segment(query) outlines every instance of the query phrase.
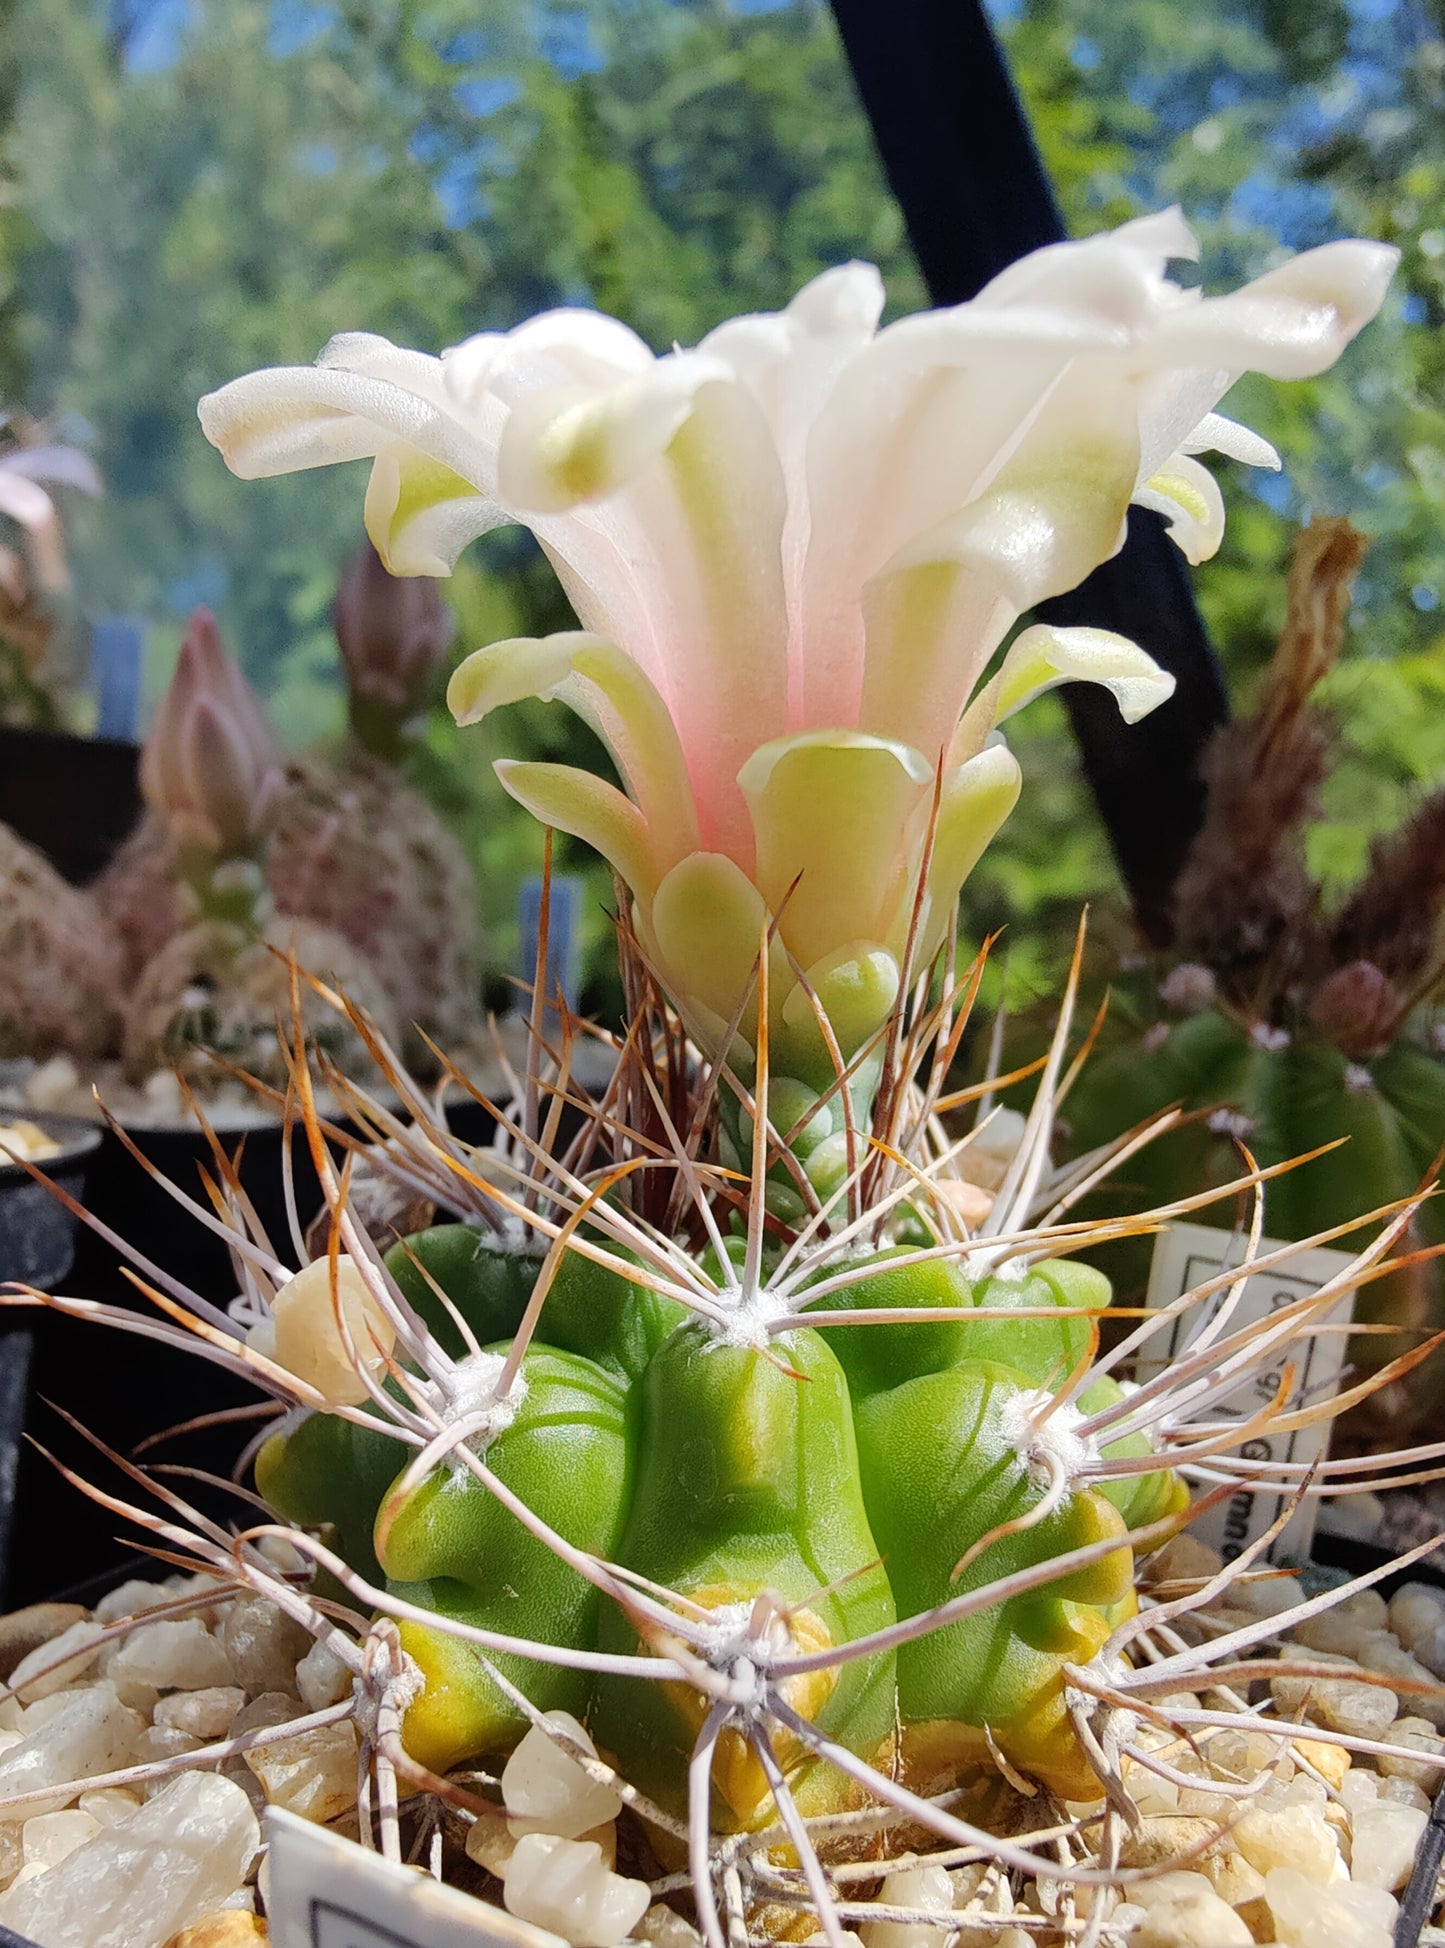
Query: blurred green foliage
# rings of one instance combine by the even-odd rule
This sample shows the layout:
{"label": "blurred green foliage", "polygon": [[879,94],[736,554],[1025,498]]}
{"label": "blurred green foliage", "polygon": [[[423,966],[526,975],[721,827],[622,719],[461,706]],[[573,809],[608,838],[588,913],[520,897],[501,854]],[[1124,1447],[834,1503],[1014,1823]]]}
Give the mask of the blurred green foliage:
{"label": "blurred green foliage", "polygon": [[[87,608],[141,615],[151,623],[150,694],[163,684],[188,607],[209,601],[295,744],[334,732],[342,707],[326,612],[339,563],[357,539],[361,483],[341,470],[246,485],[231,478],[194,426],[198,395],[256,365],[309,360],[333,330],[365,327],[430,350],[563,301],[596,304],[627,319],[655,345],[691,341],[727,313],[779,306],[815,270],[852,255],[881,264],[895,313],[925,300],[826,6],[806,0],[0,0],[0,399],[19,400],[90,444],[111,486],[105,503],[72,512],[75,569]],[[1445,65],[1440,0],[1016,0],[999,20],[1071,227],[1080,233],[1177,199],[1201,231],[1207,280],[1228,283],[1266,267],[1278,252],[1356,231],[1399,242],[1405,266],[1387,315],[1330,375],[1305,387],[1240,386],[1232,407],[1286,454],[1283,477],[1229,480],[1230,534],[1197,585],[1241,701],[1269,654],[1292,524],[1312,510],[1347,512],[1380,537],[1361,582],[1353,658],[1334,681],[1344,755],[1314,844],[1316,865],[1337,881],[1358,868],[1368,839],[1445,767],[1445,655],[1435,606],[1445,585],[1445,410],[1439,325],[1445,293]],[[1081,897],[1116,887],[1105,844],[1080,785],[1061,710],[1045,702],[1016,740],[1031,782],[1022,807],[971,885],[971,925],[1012,924],[1014,980],[1024,988],[1047,983]],[[456,817],[480,865],[496,964],[509,960],[517,880],[540,861],[541,842],[494,785],[491,754],[575,755],[581,734],[566,713],[532,704],[464,737],[439,721],[417,764],[422,782]],[[566,607],[532,545],[508,533],[486,537],[451,586],[460,646],[565,624]],[[610,958],[606,881],[594,868],[593,968]]]}

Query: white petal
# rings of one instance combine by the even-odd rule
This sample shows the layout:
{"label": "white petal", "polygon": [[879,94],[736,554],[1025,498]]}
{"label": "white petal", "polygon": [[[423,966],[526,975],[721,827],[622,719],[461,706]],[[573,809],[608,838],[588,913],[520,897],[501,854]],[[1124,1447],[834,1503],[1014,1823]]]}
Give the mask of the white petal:
{"label": "white petal", "polygon": [[206,437],[219,448],[231,469],[243,478],[267,477],[352,459],[369,458],[400,440],[448,466],[486,493],[484,457],[457,427],[448,424],[429,402],[388,382],[345,370],[306,367],[265,370],[236,380],[200,400],[198,414]]}
{"label": "white petal", "polygon": [[921,964],[927,965],[940,948],[959,892],[969,873],[1016,803],[1021,785],[1021,771],[1010,750],[998,739],[944,778],[930,863],[927,906],[920,935]]}
{"label": "white petal", "polygon": [[42,487],[13,470],[0,473],[0,512],[33,533],[40,531],[56,518],[56,507]]}
{"label": "white petal", "polygon": [[1357,332],[1377,314],[1399,258],[1398,250],[1381,244],[1345,240],[1302,253],[1235,292],[1211,298],[1160,319],[1155,355],[1168,363],[1220,368],[1234,374],[1250,369],[1280,380],[1314,376],[1331,366]]}
{"label": "white petal", "polygon": [[449,576],[464,548],[480,535],[512,520],[512,516],[449,468],[404,444],[396,443],[378,451],[369,480],[364,509],[366,531],[389,573],[398,576]]}
{"label": "white petal", "polygon": [[447,691],[447,704],[460,724],[474,724],[496,708],[530,696],[565,701],[603,737],[658,843],[673,859],[698,846],[697,823],[684,756],[666,706],[644,673],[615,645],[587,632],[565,632],[542,638],[508,638],[471,654],[454,672]]}
{"label": "white petal", "polygon": [[1192,565],[1211,558],[1217,551],[1224,533],[1225,511],[1220,488],[1209,470],[1193,459],[1179,453],[1133,494],[1134,504],[1163,513],[1168,522],[1168,532]]}
{"label": "white petal", "polygon": [[909,543],[864,591],[867,655],[860,719],[872,729],[916,746],[934,760],[947,748],[975,682],[1018,615],[1049,596],[1072,588],[1119,547],[1137,465],[1131,397],[1116,380],[1082,387],[1057,386],[1015,453],[987,490],[956,515]]}
{"label": "white petal", "polygon": [[663,453],[690,414],[699,388],[729,376],[719,363],[684,354],[657,361],[646,375],[597,390],[574,384],[531,391],[513,407],[502,438],[499,459],[500,493],[508,504],[527,513],[556,512],[615,493]]}
{"label": "white petal", "polygon": [[1175,677],[1160,668],[1148,654],[1126,638],[1109,631],[1090,628],[1055,628],[1037,624],[1022,632],[1010,648],[999,673],[996,722],[1004,721],[1041,693],[1069,680],[1099,683],[1113,694],[1126,723],[1136,722],[1170,697],[1175,687]]}
{"label": "white petal", "polygon": [[1199,422],[1191,436],[1181,443],[1184,454],[1215,451],[1242,463],[1278,471],[1282,465],[1280,456],[1271,443],[1247,427],[1216,412],[1210,412]]}

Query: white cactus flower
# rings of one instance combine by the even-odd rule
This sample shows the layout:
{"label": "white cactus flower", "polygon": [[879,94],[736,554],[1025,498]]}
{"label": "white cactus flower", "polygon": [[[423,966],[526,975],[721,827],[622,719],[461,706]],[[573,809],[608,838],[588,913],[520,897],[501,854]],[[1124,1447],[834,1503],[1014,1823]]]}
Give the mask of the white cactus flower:
{"label": "white cactus flower", "polygon": [[1021,259],[968,303],[878,327],[884,291],[874,268],[852,263],[813,279],[782,313],[731,319],[692,348],[656,356],[623,324],[583,310],[559,310],[429,357],[360,333],[334,338],[314,368],[263,371],[235,381],[200,403],[205,433],[247,478],[370,457],[367,529],[393,573],[445,574],[471,539],[502,522],[525,522],[552,559],[583,630],[482,648],[454,674],[449,701],[462,722],[527,694],[564,698],[607,739],[627,791],[563,765],[502,762],[505,788],[541,818],[596,845],[632,890],[639,938],[696,1036],[713,1049],[749,988],[764,927],[775,922],[769,997],[776,1061],[799,1076],[827,1067],[809,990],[820,998],[846,1055],[877,1029],[895,997],[921,870],[927,869],[918,952],[936,951],[963,879],[1016,800],[1020,772],[995,727],[1043,688],[1080,678],[1106,684],[1131,722],[1164,700],[1174,686],[1139,647],[1102,630],[1026,628],[984,688],[985,670],[1021,614],[1073,586],[1119,548],[1130,503],[1162,509],[1191,561],[1217,548],[1224,518],[1217,484],[1194,456],[1210,447],[1255,464],[1279,464],[1268,444],[1212,411],[1239,373],[1298,378],[1324,370],[1380,305],[1397,253],[1373,243],[1340,242],[1300,255],[1233,294],[1208,298],[1169,281],[1167,262],[1197,254],[1191,232],[1175,210]]}

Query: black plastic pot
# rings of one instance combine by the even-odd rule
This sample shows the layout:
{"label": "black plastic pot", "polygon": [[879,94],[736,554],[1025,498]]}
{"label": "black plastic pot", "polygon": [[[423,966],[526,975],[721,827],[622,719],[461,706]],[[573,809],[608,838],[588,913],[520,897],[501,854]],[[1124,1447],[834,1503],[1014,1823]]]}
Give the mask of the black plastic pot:
{"label": "black plastic pot", "polygon": [[97,876],[135,825],[142,809],[138,778],[139,746],[118,740],[80,737],[68,733],[0,727],[0,819],[45,855],[66,879],[83,886]]}
{"label": "black plastic pot", "polygon": [[[77,1222],[73,1214],[18,1162],[6,1162],[0,1151],[0,1285],[14,1282],[52,1290],[71,1270]],[[77,1201],[84,1197],[88,1172],[102,1143],[99,1129],[79,1118],[29,1113],[25,1118],[62,1146],[60,1155],[43,1160],[48,1175]]]}
{"label": "black plastic pot", "polygon": [[[128,1457],[140,1442],[185,1420],[257,1403],[255,1388],[194,1352],[48,1310],[27,1315],[30,1382],[15,1406],[20,1421],[8,1432],[14,1485],[8,1553],[0,1522],[0,1585],[10,1606],[105,1589],[135,1557],[137,1534],[69,1484],[35,1443],[41,1443],[79,1473],[125,1495],[128,1484],[55,1409],[62,1409],[116,1452]],[[190,1290],[223,1307],[235,1293],[236,1282],[226,1244],[187,1213],[108,1130],[99,1137],[84,1202],[91,1215]],[[222,1137],[228,1151],[239,1156],[240,1179],[279,1257],[295,1264],[283,1195],[283,1125],[273,1121]],[[127,1274],[125,1257],[96,1230],[81,1225],[63,1291],[158,1319],[162,1316]],[[129,1131],[131,1139],[160,1174],[205,1203],[199,1170],[214,1168],[209,1147],[198,1131],[172,1128]],[[173,1460],[226,1478],[252,1429],[231,1421],[189,1434],[145,1460]],[[298,1212],[303,1227],[322,1206],[320,1185],[304,1139],[293,1139],[292,1162]],[[472,1145],[488,1141],[495,1124],[478,1105],[466,1104],[448,1114],[454,1133]],[[239,1505],[225,1493],[186,1482],[183,1489],[219,1520],[234,1519]],[[0,1471],[8,1434],[0,1421]]]}

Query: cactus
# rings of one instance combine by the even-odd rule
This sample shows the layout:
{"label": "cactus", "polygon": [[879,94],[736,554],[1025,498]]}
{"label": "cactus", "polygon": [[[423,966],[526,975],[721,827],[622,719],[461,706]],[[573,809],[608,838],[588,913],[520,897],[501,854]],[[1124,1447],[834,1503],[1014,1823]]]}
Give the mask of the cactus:
{"label": "cactus", "polygon": [[[1069,1106],[1073,1143],[1084,1151],[1177,1102],[1197,1114],[1138,1159],[1129,1172],[1138,1201],[1158,1201],[1233,1173],[1239,1140],[1264,1164],[1277,1163],[1336,1142],[1342,1145],[1277,1182],[1269,1192],[1269,1232],[1296,1241],[1412,1193],[1438,1169],[1445,1134],[1445,1058],[1430,1042],[1423,1004],[1445,973],[1445,787],[1426,797],[1398,831],[1376,840],[1359,886],[1331,909],[1305,867],[1302,836],[1328,768],[1330,720],[1309,694],[1338,658],[1363,541],[1341,520],[1318,520],[1301,534],[1290,579],[1287,621],[1257,709],[1218,732],[1204,762],[1209,791],[1205,821],[1174,889],[1174,958],[1124,981],[1116,1008],[1115,1044],[1091,1064]],[[1410,1266],[1364,1295],[1360,1317],[1418,1331],[1445,1323],[1445,1290],[1437,1263]],[[1413,1221],[1418,1243],[1445,1242],[1445,1218],[1433,1201]],[[1383,1395],[1377,1406],[1392,1417],[1426,1411],[1431,1394],[1417,1389],[1412,1399]],[[1352,1357],[1372,1367],[1393,1350],[1387,1339],[1357,1340]],[[1143,1269],[1137,1256],[1112,1262],[1132,1286]]]}
{"label": "cactus", "polygon": [[68,884],[39,852],[0,822],[0,1059],[19,1056],[43,1058],[64,1050],[85,1059],[103,1054],[119,1031],[118,999],[123,991],[123,948],[89,894]]}
{"label": "cactus", "polygon": [[[258,855],[268,901],[278,916],[335,934],[327,967],[363,967],[368,1000],[381,985],[383,1018],[400,1023],[410,1059],[426,1062],[425,1036],[455,1048],[476,1037],[480,1024],[480,946],[476,884],[465,850],[399,768],[452,630],[440,598],[418,599],[415,584],[395,584],[369,551],[350,565],[338,591],[334,617],[347,682],[351,730],[338,753],[292,757],[280,772],[265,851]],[[186,924],[183,851],[163,817],[149,810],[96,884],[95,897],[125,943],[134,978],[154,966]],[[164,963],[183,976],[187,949],[173,947]],[[205,943],[193,942],[191,952],[206,960]]]}
{"label": "cactus", "polygon": [[[401,1239],[372,1238],[326,1145],[299,1036],[287,1077],[331,1218],[326,1252],[292,1272],[263,1237],[219,1147],[212,1205],[244,1240],[230,1310],[171,1286],[152,1331],[256,1380],[284,1412],[255,1445],[255,1486],[278,1520],[231,1537],[169,1488],[154,1529],[196,1561],[271,1590],[350,1670],[382,1846],[400,1859],[396,1779],[481,1822],[489,1768],[537,1731],[582,1756],[589,1780],[625,1799],[664,1864],[682,1864],[708,1942],[806,1935],[811,1917],[843,1948],[840,1858],[937,1840],[1010,1871],[1088,1892],[1095,1940],[1117,1894],[1130,1768],[1154,1766],[1152,1732],[1219,1721],[1186,1692],[1254,1677],[1246,1652],[1281,1626],[1272,1617],[1191,1649],[1169,1627],[1225,1577],[1140,1603],[1138,1562],[1185,1522],[1190,1481],[1287,1497],[1347,1490],[1357,1477],[1251,1455],[1256,1422],[1220,1426],[1217,1403],[1320,1331],[1341,1292],[1383,1275],[1414,1207],[1391,1208],[1338,1281],[1245,1327],[1219,1311],[1169,1368],[1132,1391],[1131,1357],[1240,1274],[1201,1287],[1102,1350],[1109,1283],[1071,1255],[1207,1203],[1208,1192],[1131,1220],[1074,1220],[1092,1173],[1050,1171],[1054,1110],[1069,1081],[1082,935],[1027,1118],[978,1186],[951,1120],[983,1092],[949,1084],[984,966],[954,963],[957,891],[1019,784],[996,724],[1066,675],[1104,681],[1129,717],[1162,700],[1170,684],[1138,647],[1096,631],[1027,630],[981,682],[1016,613],[1111,552],[1131,498],[1166,504],[1191,552],[1218,537],[1194,449],[1212,440],[1259,458],[1258,442],[1207,415],[1232,364],[1317,371],[1379,302],[1388,255],[1345,245],[1275,272],[1243,300],[1189,305],[1164,274],[1192,240],[1172,216],[1040,256],[958,311],[874,335],[882,291],[866,266],[825,274],[777,318],[744,320],[659,361],[614,323],[564,312],[429,360],[354,333],[334,342],[315,373],[256,374],[202,403],[203,424],[242,473],[313,464],[324,450],[375,455],[367,518],[389,564],[427,575],[502,513],[526,511],[592,629],[482,649],[452,679],[463,720],[522,695],[564,696],[604,728],[628,791],[557,765],[503,765],[506,788],[553,823],[594,839],[616,868],[627,1025],[613,1037],[550,1010],[537,979],[529,1063],[487,1149],[463,1145],[354,998],[336,1004],[379,1062],[385,1094],[347,1097],[373,1140],[351,1151],[454,1220]],[[591,1098],[572,1073],[576,1042],[591,1031],[615,1058],[607,1087]],[[264,1566],[276,1530],[319,1575],[308,1591]],[[1259,1199],[1269,1171],[1247,1166],[1215,1195]],[[1285,1750],[1299,1726],[1252,1716]],[[1266,1412],[1327,1420],[1335,1402]]]}

